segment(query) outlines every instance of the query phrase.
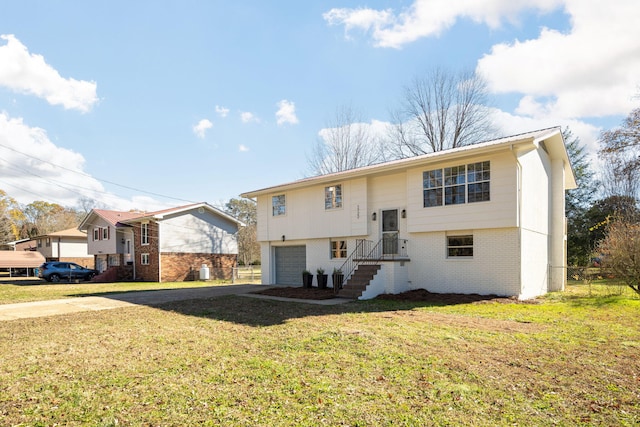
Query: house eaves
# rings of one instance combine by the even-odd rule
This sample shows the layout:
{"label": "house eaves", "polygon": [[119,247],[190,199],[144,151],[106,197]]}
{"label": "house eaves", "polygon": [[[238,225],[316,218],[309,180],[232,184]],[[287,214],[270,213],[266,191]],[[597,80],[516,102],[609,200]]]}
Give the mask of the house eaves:
{"label": "house eaves", "polygon": [[[514,146],[523,146],[529,144],[536,146],[542,141],[551,140],[553,149],[550,155],[560,156],[566,163],[570,165],[563,138],[559,127],[549,128],[497,139],[485,142],[427,154],[392,161],[334,173],[301,179],[293,182],[252,191],[241,194],[241,197],[254,199],[258,196],[268,194],[299,189],[315,185],[334,182],[339,180],[350,179],[389,173],[431,163],[457,159],[490,153],[506,149],[510,149]],[[572,170],[565,178],[565,185],[569,188],[575,188],[575,178]]]}
{"label": "house eaves", "polygon": [[198,210],[202,209],[202,213],[206,210],[227,220],[237,224],[239,226],[245,226],[245,224],[232,216],[212,206],[205,202],[192,204],[174,208],[141,214],[140,216],[126,220],[120,221],[125,224],[129,224],[144,221],[162,221],[166,217],[198,209]]}

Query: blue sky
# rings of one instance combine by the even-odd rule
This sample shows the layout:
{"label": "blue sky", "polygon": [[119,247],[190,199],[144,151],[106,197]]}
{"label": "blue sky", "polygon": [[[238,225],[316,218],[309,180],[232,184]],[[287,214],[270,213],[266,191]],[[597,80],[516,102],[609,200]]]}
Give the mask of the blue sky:
{"label": "blue sky", "polygon": [[310,2],[290,1],[104,1],[5,1],[0,16],[0,188],[24,204],[37,199],[75,207],[81,197],[93,198],[103,207],[118,209],[154,209],[202,200],[217,205],[241,193],[298,179],[308,174],[307,156],[339,106],[349,104],[362,115],[364,124],[377,128],[389,120],[389,111],[399,104],[404,86],[433,67],[476,69],[488,78],[495,121],[506,135],[557,125],[568,126],[594,154],[600,130],[615,126],[639,103],[640,83],[640,4],[635,0],[526,0],[446,1],[442,0],[366,1],[339,0]]}

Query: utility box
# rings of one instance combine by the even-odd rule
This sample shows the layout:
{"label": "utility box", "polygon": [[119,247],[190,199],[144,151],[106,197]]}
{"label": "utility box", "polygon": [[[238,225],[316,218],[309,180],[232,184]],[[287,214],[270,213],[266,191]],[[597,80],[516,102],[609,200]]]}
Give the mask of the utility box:
{"label": "utility box", "polygon": [[207,265],[206,264],[202,264],[200,271],[200,280],[209,280],[210,278],[210,271]]}

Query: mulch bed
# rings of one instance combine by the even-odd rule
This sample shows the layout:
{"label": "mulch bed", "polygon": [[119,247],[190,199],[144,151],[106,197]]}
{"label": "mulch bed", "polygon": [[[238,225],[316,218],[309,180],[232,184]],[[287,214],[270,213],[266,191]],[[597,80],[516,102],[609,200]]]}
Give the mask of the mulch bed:
{"label": "mulch bed", "polygon": [[336,296],[333,289],[334,288],[320,289],[316,287],[311,288],[295,287],[278,287],[254,292],[253,293],[257,294],[289,298],[302,299],[319,300],[335,298]]}
{"label": "mulch bed", "polygon": [[[491,302],[510,303],[537,303],[537,300],[520,301],[513,297],[501,297],[494,295],[464,294],[450,293],[432,293],[423,289],[419,289],[397,294],[383,294],[378,296],[377,299],[413,302],[426,302],[438,304],[450,304],[473,303]],[[258,294],[288,298],[318,300],[336,298],[332,288],[320,289],[316,287],[312,288],[294,287],[276,287],[253,293]]]}

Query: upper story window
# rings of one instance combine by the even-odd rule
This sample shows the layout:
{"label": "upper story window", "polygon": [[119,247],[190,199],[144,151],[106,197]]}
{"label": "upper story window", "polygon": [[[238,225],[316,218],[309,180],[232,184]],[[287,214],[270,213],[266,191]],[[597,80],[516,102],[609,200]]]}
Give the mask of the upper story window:
{"label": "upper story window", "polygon": [[342,189],[341,185],[335,185],[331,186],[325,187],[325,209],[333,209],[342,207]]}
{"label": "upper story window", "polygon": [[107,228],[102,228],[102,239],[104,240],[108,240],[109,238],[109,227],[105,227]]}
{"label": "upper story window", "polygon": [[490,201],[490,164],[489,160],[484,162],[480,162],[467,165],[468,197],[468,203],[483,201]]}
{"label": "upper story window", "polygon": [[490,161],[485,161],[471,164],[451,167],[423,172],[423,206],[427,207],[460,204],[477,202],[490,200]]}
{"label": "upper story window", "polygon": [[37,245],[40,249],[42,246],[42,239],[38,239],[37,244]]}
{"label": "upper story window", "polygon": [[50,247],[51,245],[51,240],[50,238],[46,238],[46,247]]}
{"label": "upper story window", "polygon": [[93,229],[93,240],[99,240],[101,235],[100,233],[100,229],[101,228],[97,227]]}
{"label": "upper story window", "polygon": [[149,243],[149,223],[146,222],[141,224],[141,244],[144,245],[148,245]]}
{"label": "upper story window", "polygon": [[272,197],[272,212],[273,216],[278,216],[287,214],[286,213],[286,199],[284,193],[283,195],[279,195],[275,196]]}
{"label": "upper story window", "polygon": [[443,193],[442,184],[442,172],[441,168],[436,170],[428,171],[423,173],[424,204],[424,207],[441,206]]}

